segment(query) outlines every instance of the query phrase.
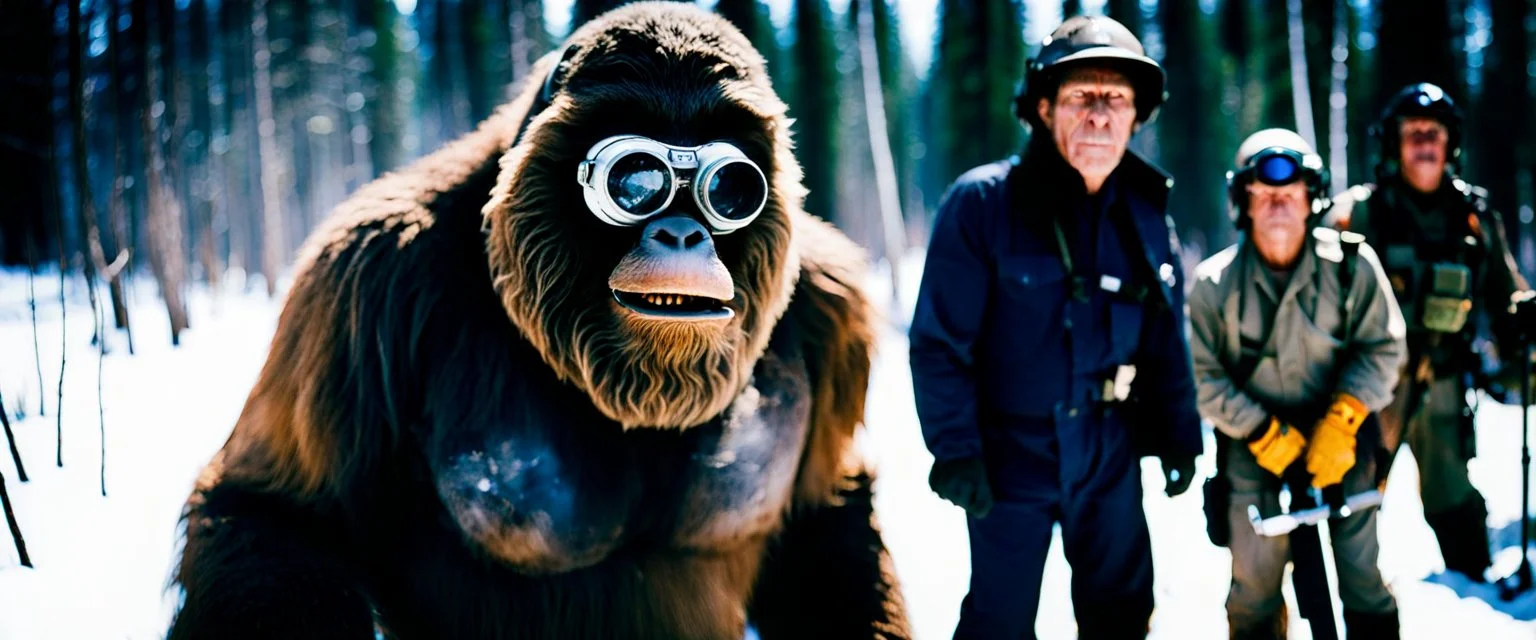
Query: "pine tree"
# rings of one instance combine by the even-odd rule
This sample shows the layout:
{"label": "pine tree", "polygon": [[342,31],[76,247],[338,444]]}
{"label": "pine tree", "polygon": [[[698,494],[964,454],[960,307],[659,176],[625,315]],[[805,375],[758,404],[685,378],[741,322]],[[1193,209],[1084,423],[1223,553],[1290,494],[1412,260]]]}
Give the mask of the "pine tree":
{"label": "pine tree", "polygon": [[1023,130],[1015,113],[1013,98],[1021,84],[1024,56],[1022,3],[1015,0],[979,3],[962,0],[942,0],[939,5],[938,39],[929,95],[934,102],[932,113],[935,119],[927,153],[934,164],[934,195],[964,171],[1019,151]]}
{"label": "pine tree", "polygon": [[1201,10],[1196,0],[1162,0],[1158,10],[1165,44],[1162,64],[1167,75],[1168,105],[1156,119],[1158,162],[1175,177],[1176,185],[1170,197],[1169,210],[1180,229],[1201,232],[1190,236],[1206,246],[1224,246],[1228,227],[1224,186],[1224,169],[1229,163],[1237,145],[1228,138],[1225,124],[1227,120],[1221,113],[1222,100],[1218,57],[1206,53],[1216,49],[1215,27]]}
{"label": "pine tree", "polygon": [[1519,205],[1532,203],[1530,164],[1536,155],[1530,152],[1533,107],[1527,74],[1530,39],[1524,25],[1536,17],[1526,2],[1495,2],[1492,7],[1491,24],[1492,41],[1484,53],[1482,92],[1472,104],[1464,137],[1469,179],[1488,189],[1493,207],[1501,213],[1509,239],[1513,242],[1521,235]]}
{"label": "pine tree", "polygon": [[805,185],[808,191],[805,207],[811,213],[836,223],[838,150],[837,139],[840,130],[838,89],[841,77],[836,68],[837,53],[831,31],[830,11],[824,0],[794,0],[794,25],[795,41],[789,55],[794,69],[789,115],[796,120],[793,127],[797,158],[805,171]]}
{"label": "pine tree", "polygon": [[590,20],[614,8],[624,5],[634,0],[576,0],[573,5],[573,13],[571,25],[572,31],[577,29]]}

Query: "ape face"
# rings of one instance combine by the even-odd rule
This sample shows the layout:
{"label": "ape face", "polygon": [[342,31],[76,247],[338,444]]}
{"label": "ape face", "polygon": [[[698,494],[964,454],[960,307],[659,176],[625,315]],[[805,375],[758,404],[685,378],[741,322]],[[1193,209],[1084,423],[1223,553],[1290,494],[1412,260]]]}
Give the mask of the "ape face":
{"label": "ape face", "polygon": [[[791,155],[783,104],[771,90],[759,56],[730,24],[701,10],[618,11],[588,24],[571,37],[572,54],[556,78],[560,85],[548,107],[535,116],[521,140],[503,157],[501,178],[486,211],[492,274],[510,318],[562,378],[584,390],[602,413],[627,427],[689,427],[719,414],[742,388],[788,300],[798,267],[791,245],[790,213],[803,199],[799,169]],[[751,202],[766,200],[755,217],[732,213],[726,197],[743,195],[743,189],[718,191],[716,202],[694,196],[690,187],[663,189],[663,178],[708,179],[707,171],[689,172],[686,159],[668,175],[665,155],[636,153],[605,165],[613,176],[594,176],[588,160],[615,136],[634,136],[645,149],[684,148],[704,157],[718,151],[742,160],[717,173],[714,182],[756,179],[764,196],[746,195]],[[598,177],[599,197],[587,188]],[[747,170],[755,164],[763,178]]]}

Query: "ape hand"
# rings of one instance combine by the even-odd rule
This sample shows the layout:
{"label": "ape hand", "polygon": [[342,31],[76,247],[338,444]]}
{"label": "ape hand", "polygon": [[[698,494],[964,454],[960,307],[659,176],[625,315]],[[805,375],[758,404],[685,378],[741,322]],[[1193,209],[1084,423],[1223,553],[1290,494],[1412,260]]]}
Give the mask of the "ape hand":
{"label": "ape hand", "polygon": [[1164,456],[1160,459],[1165,476],[1165,494],[1170,498],[1179,496],[1189,488],[1193,480],[1195,472],[1195,456],[1191,455],[1180,454]]}
{"label": "ape hand", "polygon": [[1347,393],[1338,393],[1328,412],[1316,425],[1306,458],[1307,471],[1312,475],[1312,485],[1319,489],[1338,484],[1355,463],[1356,453],[1356,433],[1369,413],[1359,400]]}
{"label": "ape hand", "polygon": [[968,514],[979,518],[985,517],[993,505],[993,499],[986,473],[985,464],[980,456],[970,456],[950,460],[936,461],[930,472],[929,483],[933,491],[941,497],[966,510]]}
{"label": "ape hand", "polygon": [[1256,458],[1259,466],[1278,476],[1283,475],[1285,471],[1300,455],[1307,445],[1305,437],[1294,427],[1282,422],[1277,418],[1271,417],[1266,427],[1259,429],[1249,438],[1247,446]]}

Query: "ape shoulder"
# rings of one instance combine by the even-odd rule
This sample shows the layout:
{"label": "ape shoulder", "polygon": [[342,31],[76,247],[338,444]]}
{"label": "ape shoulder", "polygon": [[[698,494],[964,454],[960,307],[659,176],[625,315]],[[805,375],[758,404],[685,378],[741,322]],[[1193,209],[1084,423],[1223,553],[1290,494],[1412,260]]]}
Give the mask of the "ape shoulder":
{"label": "ape shoulder", "polygon": [[867,262],[864,251],[828,223],[806,214],[798,214],[794,219],[795,246],[799,255],[799,277],[785,319],[796,328],[811,380],[813,399],[811,431],[797,486],[796,500],[800,507],[831,503],[839,489],[865,469],[853,450],[853,436],[863,419],[873,349],[877,332],[876,318],[862,287]]}
{"label": "ape shoulder", "polygon": [[472,133],[398,171],[380,177],[340,204],[310,237],[301,251],[267,359],[230,438],[206,484],[231,480],[302,498],[348,489],[347,476],[368,471],[374,462],[358,450],[346,453],[353,463],[341,463],[340,448],[373,436],[378,427],[399,427],[410,409],[400,391],[409,387],[411,348],[426,322],[424,315],[405,311],[432,308],[433,298],[452,294],[453,286],[468,286],[461,274],[484,249],[480,214],[515,123],[498,113]]}

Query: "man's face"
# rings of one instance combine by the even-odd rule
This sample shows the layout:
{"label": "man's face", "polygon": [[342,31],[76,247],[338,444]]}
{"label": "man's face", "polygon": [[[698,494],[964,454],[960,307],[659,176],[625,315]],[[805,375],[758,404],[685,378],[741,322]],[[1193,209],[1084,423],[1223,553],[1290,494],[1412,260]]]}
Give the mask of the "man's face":
{"label": "man's face", "polygon": [[1303,182],[1298,181],[1286,185],[1274,186],[1256,182],[1248,186],[1248,214],[1251,219],[1251,236],[1261,254],[1267,261],[1276,266],[1290,265],[1299,254],[1307,229],[1307,219],[1311,212],[1307,189]]}
{"label": "man's face", "polygon": [[1439,188],[1447,162],[1448,131],[1445,125],[1432,118],[1415,116],[1402,118],[1398,124],[1399,129],[1401,174],[1409,185],[1422,192],[1429,193]]}
{"label": "man's face", "polygon": [[1058,150],[1066,161],[1083,176],[1091,191],[1095,191],[1118,165],[1126,149],[1136,121],[1135,92],[1128,78],[1119,72],[1098,68],[1084,68],[1070,71],[1064,79],[1053,102],[1042,99],[1038,105],[1040,119],[1050,130]]}

